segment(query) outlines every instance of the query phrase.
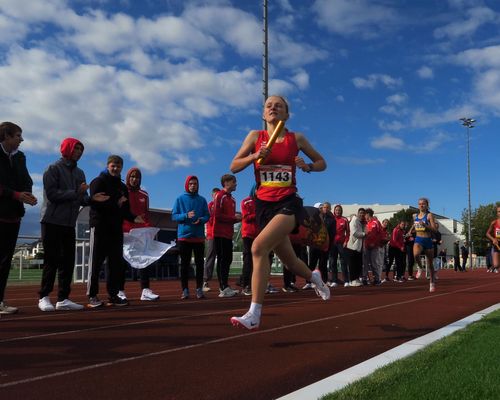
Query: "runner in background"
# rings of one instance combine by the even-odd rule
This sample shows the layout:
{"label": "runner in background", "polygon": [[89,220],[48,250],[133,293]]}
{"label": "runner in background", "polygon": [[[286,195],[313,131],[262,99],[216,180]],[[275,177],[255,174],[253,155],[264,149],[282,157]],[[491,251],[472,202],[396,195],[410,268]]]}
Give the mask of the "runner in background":
{"label": "runner in background", "polygon": [[432,233],[436,231],[436,226],[434,216],[429,210],[429,200],[426,198],[420,198],[418,202],[419,213],[414,214],[414,223],[411,228],[409,234],[410,234],[414,231],[416,235],[413,249],[413,253],[418,266],[418,270],[416,275],[416,279],[419,279],[423,272],[423,268],[420,254],[424,251],[426,258],[426,264],[430,274],[430,283],[429,292],[435,292],[435,273],[433,263],[434,249],[433,251]]}

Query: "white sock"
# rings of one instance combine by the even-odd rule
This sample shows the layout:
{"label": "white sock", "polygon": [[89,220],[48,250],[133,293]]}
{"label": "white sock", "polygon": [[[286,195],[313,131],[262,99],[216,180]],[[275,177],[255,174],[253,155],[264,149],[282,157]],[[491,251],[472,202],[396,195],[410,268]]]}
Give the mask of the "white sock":
{"label": "white sock", "polygon": [[262,304],[260,304],[252,302],[249,310],[254,316],[260,319],[261,315],[262,308]]}

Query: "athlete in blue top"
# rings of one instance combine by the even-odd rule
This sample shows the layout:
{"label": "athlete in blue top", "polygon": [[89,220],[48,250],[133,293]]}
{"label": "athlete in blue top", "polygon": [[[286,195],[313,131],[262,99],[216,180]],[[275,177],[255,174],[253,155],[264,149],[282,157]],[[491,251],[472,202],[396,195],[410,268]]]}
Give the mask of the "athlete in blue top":
{"label": "athlete in blue top", "polygon": [[416,274],[416,279],[420,278],[422,271],[422,260],[420,256],[423,250],[425,252],[426,262],[430,272],[430,292],[435,292],[435,272],[433,266],[433,251],[432,232],[436,232],[437,228],[433,214],[429,210],[429,200],[426,198],[419,198],[418,203],[419,213],[413,214],[414,222],[408,234],[411,234],[414,230],[416,234],[413,250],[414,257],[418,266],[418,270]]}

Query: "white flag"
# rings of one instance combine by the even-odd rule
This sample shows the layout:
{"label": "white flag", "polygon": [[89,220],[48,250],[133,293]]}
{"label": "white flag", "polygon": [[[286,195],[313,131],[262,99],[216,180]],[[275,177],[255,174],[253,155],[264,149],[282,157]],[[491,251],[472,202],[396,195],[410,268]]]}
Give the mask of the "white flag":
{"label": "white flag", "polygon": [[154,240],[154,238],[160,229],[152,227],[147,227],[145,228],[141,228],[131,229],[129,233],[124,233],[123,255],[125,259],[133,268],[140,269],[145,268],[163,256],[171,247],[175,246],[175,240],[168,244]]}

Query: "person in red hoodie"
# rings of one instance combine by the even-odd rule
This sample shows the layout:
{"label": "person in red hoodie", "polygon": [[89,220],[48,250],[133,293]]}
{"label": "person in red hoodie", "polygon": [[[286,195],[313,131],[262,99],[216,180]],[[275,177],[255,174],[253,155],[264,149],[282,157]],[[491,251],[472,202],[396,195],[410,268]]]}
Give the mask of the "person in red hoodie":
{"label": "person in red hoodie", "polygon": [[[85,174],[77,165],[84,151],[84,146],[79,140],[72,138],[65,138],[60,145],[61,158],[49,166],[43,175],[43,202],[41,210],[41,230],[44,249],[44,265],[39,295],[38,308],[45,313],[56,310],[82,310],[84,306],[69,300],[75,262],[75,227],[80,208],[90,204]],[[58,278],[58,300],[55,306],[51,303],[49,296],[53,289],[57,272]],[[97,192],[93,201],[102,201],[108,198]]]}
{"label": "person in red hoodie", "polygon": [[222,189],[216,195],[214,202],[214,223],[213,227],[214,241],[217,258],[216,268],[219,281],[220,289],[219,297],[232,297],[238,293],[228,286],[228,282],[229,272],[233,256],[233,242],[234,224],[241,221],[241,214],[236,214],[236,203],[231,193],[236,190],[237,183],[235,175],[226,174],[221,177]]}
{"label": "person in red hoodie", "polygon": [[[149,212],[149,194],[141,188],[142,178],[142,174],[139,168],[135,167],[131,167],[127,173],[126,178],[126,183],[129,193],[129,199],[130,209],[133,214],[142,216],[144,223],[137,223],[126,220],[123,221],[122,229],[124,233],[128,233],[131,229],[149,227],[151,226]],[[145,301],[154,301],[159,299],[159,295],[154,293],[150,288],[150,270],[153,264],[145,268],[139,270],[139,275],[142,291],[140,300]],[[125,281],[123,281],[118,296],[123,299],[127,299],[124,289]]]}
{"label": "person in red hoodie", "polygon": [[393,230],[389,244],[389,265],[392,265],[393,259],[395,262],[395,266],[396,266],[394,275],[396,281],[400,282],[404,282],[404,267],[405,245],[405,230],[406,222],[402,219],[398,224]]}
{"label": "person in red hoodie", "polygon": [[253,265],[251,249],[254,240],[258,233],[258,229],[256,221],[255,198],[255,184],[250,191],[250,195],[241,201],[241,210],[242,218],[241,233],[243,244],[243,263],[242,278],[243,294],[247,295],[251,295],[251,278],[253,269]]}
{"label": "person in red hoodie", "polygon": [[206,248],[207,246],[204,268],[204,276],[203,291],[207,292],[211,290],[208,283],[212,279],[216,256],[213,234],[213,215],[214,201],[216,194],[221,190],[218,188],[212,188],[212,200],[208,203],[209,219],[206,224]]}
{"label": "person in red hoodie", "polygon": [[335,287],[338,283],[338,276],[337,259],[340,258],[341,268],[345,287],[350,286],[350,278],[349,269],[347,265],[347,260],[348,256],[346,250],[350,235],[349,220],[343,216],[343,209],[341,204],[335,205],[333,214],[336,222],[336,230],[334,238],[332,238],[332,244],[330,253],[329,272],[329,287]]}
{"label": "person in red hoodie", "polygon": [[367,222],[366,227],[366,236],[364,240],[363,261],[363,284],[368,284],[368,273],[370,265],[373,275],[373,285],[381,285],[382,260],[383,256],[382,248],[380,247],[381,239],[383,232],[380,221],[374,216],[374,211],[370,208],[366,208],[366,218]]}

